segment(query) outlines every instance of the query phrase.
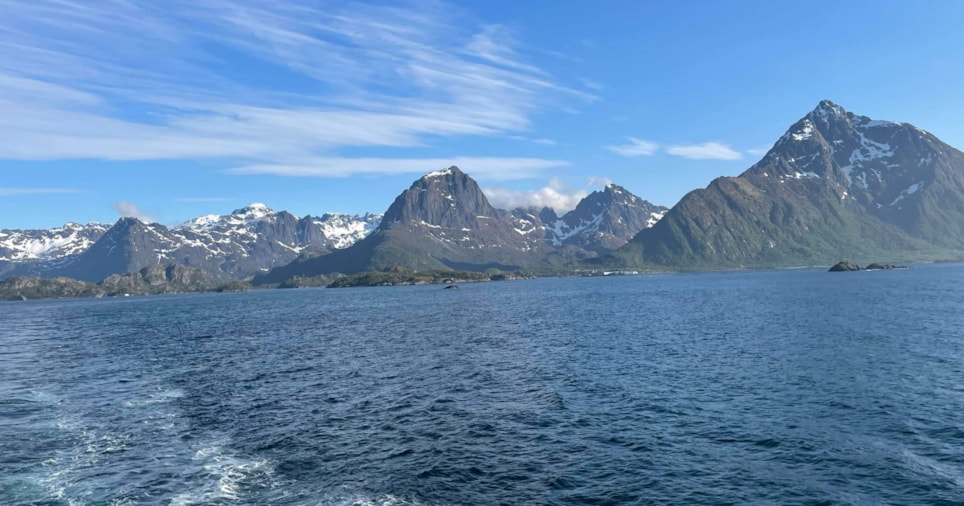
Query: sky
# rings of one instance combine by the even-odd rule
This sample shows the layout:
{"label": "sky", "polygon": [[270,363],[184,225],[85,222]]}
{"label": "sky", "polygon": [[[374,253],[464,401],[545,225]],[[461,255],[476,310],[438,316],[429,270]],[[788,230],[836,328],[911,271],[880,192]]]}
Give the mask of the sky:
{"label": "sky", "polygon": [[49,228],[71,221],[111,223],[126,215],[173,225],[204,214],[225,214],[255,201],[296,214],[384,212],[397,195],[422,175],[455,164],[475,179],[496,207],[550,206],[563,213],[582,197],[613,182],[654,203],[668,206],[717,177],[738,175],[760,159],[785,130],[825,98],[866,117],[913,123],[958,148],[964,147],[964,29],[964,2],[875,0],[788,2],[757,1],[529,0],[358,2],[310,0],[0,0],[0,229]]}

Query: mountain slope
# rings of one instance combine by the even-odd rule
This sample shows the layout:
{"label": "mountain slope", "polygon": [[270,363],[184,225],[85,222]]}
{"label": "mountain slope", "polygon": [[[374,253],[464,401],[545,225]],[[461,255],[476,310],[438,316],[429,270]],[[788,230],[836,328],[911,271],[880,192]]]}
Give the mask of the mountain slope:
{"label": "mountain slope", "polygon": [[908,124],[874,120],[851,113],[828,101],[824,101],[790,128],[760,161],[737,177],[716,178],[707,188],[690,192],[653,227],[644,230],[613,255],[622,264],[703,268],[726,267],[753,267],[831,264],[842,258],[866,257],[904,259],[936,258],[948,254],[948,250],[964,250],[964,154],[926,132]]}

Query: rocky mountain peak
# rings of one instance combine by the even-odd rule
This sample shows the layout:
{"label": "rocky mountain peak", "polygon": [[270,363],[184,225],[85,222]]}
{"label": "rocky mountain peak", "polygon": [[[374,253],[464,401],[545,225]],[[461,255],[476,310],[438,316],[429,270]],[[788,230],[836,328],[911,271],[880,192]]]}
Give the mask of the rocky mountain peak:
{"label": "rocky mountain peak", "polygon": [[773,178],[782,183],[793,181],[797,184],[816,182],[829,187],[842,200],[854,201],[867,207],[873,213],[889,213],[886,208],[905,205],[907,200],[934,179],[933,165],[943,152],[953,150],[928,133],[906,123],[876,120],[849,112],[828,100],[824,100],[812,111],[791,126],[762,160],[749,169],[746,173],[758,177]]}
{"label": "rocky mountain peak", "polygon": [[824,99],[820,101],[816,107],[807,115],[807,117],[816,120],[829,121],[835,119],[846,119],[850,114],[845,109],[829,100]]}
{"label": "rocky mountain peak", "polygon": [[265,204],[255,202],[257,203],[252,203],[242,208],[234,210],[231,214],[252,217],[263,217],[276,212]]}
{"label": "rocky mountain peak", "polygon": [[137,217],[122,217],[108,230],[125,230],[135,228],[142,228],[149,224]]}
{"label": "rocky mountain peak", "polygon": [[478,220],[497,215],[497,210],[492,207],[476,182],[457,167],[453,166],[446,169],[430,172],[413,183],[410,188],[398,196],[386,212],[382,222],[382,227],[387,227],[394,223],[409,223],[456,228],[477,228]]}
{"label": "rocky mountain peak", "polygon": [[546,221],[549,242],[556,246],[577,242],[596,252],[620,246],[642,229],[651,226],[661,218],[666,208],[654,205],[638,197],[622,187],[610,183],[601,191],[595,191],[580,201],[576,208],[555,221]]}
{"label": "rocky mountain peak", "polygon": [[446,176],[453,176],[466,175],[456,166],[451,166],[448,168],[439,170],[428,173],[420,179],[430,179],[443,178]]}
{"label": "rocky mountain peak", "polygon": [[609,197],[612,202],[620,203],[626,205],[637,206],[646,201],[644,201],[623,187],[612,183],[609,183],[604,189],[604,193]]}

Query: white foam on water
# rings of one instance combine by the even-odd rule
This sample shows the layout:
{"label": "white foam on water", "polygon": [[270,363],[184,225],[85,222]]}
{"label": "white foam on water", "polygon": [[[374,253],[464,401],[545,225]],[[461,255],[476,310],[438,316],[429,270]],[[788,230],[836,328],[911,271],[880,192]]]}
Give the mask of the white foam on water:
{"label": "white foam on water", "polygon": [[[119,455],[139,445],[157,443],[154,439],[159,433],[169,433],[176,429],[175,422],[178,415],[162,405],[166,402],[185,396],[181,390],[157,388],[155,392],[145,397],[120,404],[115,413],[125,418],[135,417],[136,425],[129,424],[118,426],[111,423],[103,426],[88,418],[84,408],[73,408],[69,399],[62,400],[52,395],[39,392],[34,396],[57,407],[57,416],[49,422],[49,427],[57,431],[57,439],[64,444],[59,450],[43,455],[38,455],[37,470],[27,479],[38,486],[49,499],[69,504],[82,505],[92,502],[102,503],[107,500],[114,504],[121,504],[132,499],[124,498],[109,499],[94,497],[99,484],[91,482],[90,475],[102,467],[108,468],[117,458],[126,458]],[[145,408],[145,413],[123,415],[126,407]]]}
{"label": "white foam on water", "polygon": [[125,451],[130,445],[132,438],[131,434],[111,434],[84,427],[79,420],[72,418],[58,420],[57,427],[67,433],[74,433],[78,443],[69,449],[58,451],[55,456],[46,458],[39,463],[43,473],[35,478],[36,483],[53,499],[66,502],[71,505],[87,505],[87,498],[92,492],[86,489],[82,479],[84,472],[97,466],[100,461],[111,454]]}
{"label": "white foam on water", "polygon": [[199,504],[207,504],[218,500],[237,501],[243,497],[242,489],[245,485],[270,486],[274,481],[274,466],[266,459],[255,459],[240,457],[225,449],[221,443],[213,443],[196,450],[192,459],[200,466],[204,479],[203,483],[193,489],[178,494],[169,502],[173,506],[183,506]]}
{"label": "white foam on water", "polygon": [[179,389],[169,389],[167,390],[163,390],[150,394],[145,398],[141,398],[125,401],[124,406],[129,408],[133,408],[168,402],[185,396],[185,393]]}
{"label": "white foam on water", "polygon": [[384,494],[376,496],[371,496],[364,494],[348,494],[350,495],[333,498],[330,497],[323,500],[324,504],[331,504],[335,506],[425,506],[424,503],[414,500],[398,497],[391,494]]}

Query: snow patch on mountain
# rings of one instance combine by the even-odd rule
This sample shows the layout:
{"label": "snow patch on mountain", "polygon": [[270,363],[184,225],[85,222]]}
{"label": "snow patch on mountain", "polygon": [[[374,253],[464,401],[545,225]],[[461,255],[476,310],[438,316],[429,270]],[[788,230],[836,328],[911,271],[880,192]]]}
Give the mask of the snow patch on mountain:
{"label": "snow patch on mountain", "polygon": [[561,246],[566,240],[584,233],[593,233],[597,232],[604,216],[602,212],[593,216],[589,219],[581,219],[576,225],[569,225],[564,219],[560,219],[552,223],[546,225],[549,236],[550,243],[557,247]]}
{"label": "snow patch on mountain", "polygon": [[319,218],[311,217],[312,223],[319,227],[324,234],[332,243],[332,247],[336,249],[343,249],[368,236],[379,226],[382,216],[368,213],[362,216],[333,213],[326,213]]}
{"label": "snow patch on mountain", "polygon": [[[855,130],[859,140],[859,146],[852,151],[848,160],[848,164],[840,167],[847,180],[848,186],[853,186],[855,177],[854,179],[853,173],[857,170],[862,170],[872,162],[880,161],[886,165],[891,165],[883,160],[894,156],[895,152],[890,144],[878,142],[868,138],[862,130]],[[879,170],[876,170],[876,175],[879,181],[880,177]],[[866,188],[866,181],[865,177],[862,181]]]}
{"label": "snow patch on mountain", "polygon": [[911,185],[900,193],[889,205],[891,207],[895,206],[909,196],[912,195],[918,191],[924,186],[924,182],[922,181]]}
{"label": "snow patch on mountain", "polygon": [[148,223],[132,218],[124,218],[112,227],[101,224],[80,225],[72,223],[50,230],[0,230],[0,260],[20,265],[15,270],[38,274],[73,263],[101,239],[103,255],[113,256],[122,244],[143,263],[149,254],[149,263],[185,263],[234,276],[288,262],[301,253],[346,248],[373,232],[381,221],[381,215],[366,214],[362,216],[331,213],[319,217],[309,216],[299,219],[284,211],[278,212],[261,203],[254,203],[225,215],[204,215],[170,228],[158,223]]}
{"label": "snow patch on mountain", "polygon": [[791,134],[791,138],[795,141],[802,141],[811,138],[815,128],[813,124],[810,120],[805,120],[804,123],[803,128],[795,133]]}
{"label": "snow patch on mountain", "polygon": [[0,230],[0,260],[15,262],[35,260],[50,260],[82,252],[91,246],[110,227],[99,223],[91,223],[84,225],[73,223],[68,223],[63,226],[51,229],[19,230]]}
{"label": "snow patch on mountain", "polygon": [[452,168],[443,169],[431,172],[422,177],[426,179],[441,177],[449,175],[453,173]]}
{"label": "snow patch on mountain", "polygon": [[818,104],[817,108],[813,111],[812,115],[824,121],[827,121],[834,117],[846,117],[846,111],[841,107],[828,100],[823,100]]}
{"label": "snow patch on mountain", "polygon": [[666,211],[659,212],[654,212],[650,213],[650,216],[647,221],[645,228],[650,228],[656,224],[657,222],[661,220],[666,213]]}

